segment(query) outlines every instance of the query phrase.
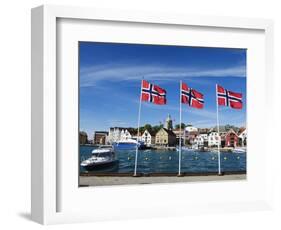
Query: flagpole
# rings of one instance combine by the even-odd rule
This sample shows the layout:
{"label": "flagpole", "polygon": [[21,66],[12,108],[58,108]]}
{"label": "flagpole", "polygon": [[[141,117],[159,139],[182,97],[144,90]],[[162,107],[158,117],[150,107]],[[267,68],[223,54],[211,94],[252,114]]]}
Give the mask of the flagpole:
{"label": "flagpole", "polygon": [[182,81],[180,81],[180,101],[179,99],[180,105],[180,118],[179,116],[180,124],[179,140],[179,165],[178,172],[178,176],[181,176],[181,153],[182,149],[181,136],[181,131],[182,115],[182,106],[181,95],[182,85]]}
{"label": "flagpole", "polygon": [[142,90],[143,80],[141,81],[141,85],[140,89],[141,87],[140,94],[139,103],[138,118],[138,123],[137,138],[136,151],[135,156],[135,160],[134,175],[132,176],[137,176],[137,167],[138,155],[138,151],[139,137],[140,121],[141,112],[142,98]]}
{"label": "flagpole", "polygon": [[218,150],[218,175],[221,175],[221,167],[220,152],[220,138],[221,140],[220,136],[219,123],[219,116],[218,101],[218,97],[217,86],[218,86],[216,83],[216,103],[217,109],[216,107],[217,119],[217,126],[218,138],[218,142],[217,146]]}

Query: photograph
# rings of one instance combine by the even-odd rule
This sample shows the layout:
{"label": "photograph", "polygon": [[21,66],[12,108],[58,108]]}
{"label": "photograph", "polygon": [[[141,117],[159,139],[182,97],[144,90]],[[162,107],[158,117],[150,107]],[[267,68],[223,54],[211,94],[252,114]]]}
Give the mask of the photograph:
{"label": "photograph", "polygon": [[[278,191],[281,185],[278,175],[280,158],[276,146],[279,140],[281,81],[280,74],[276,74],[276,41],[281,33],[281,27],[275,27],[281,19],[277,4],[247,5],[239,0],[232,4],[198,3],[198,7],[189,1],[182,4],[172,2],[168,5],[150,2],[130,6],[126,3],[107,4],[77,5],[54,5],[50,4],[21,6],[28,20],[21,20],[22,15],[18,12],[4,21],[11,30],[2,37],[12,41],[10,45],[5,45],[4,60],[12,59],[2,80],[12,81],[2,84],[6,90],[4,100],[10,108],[2,110],[11,120],[4,119],[7,150],[3,152],[5,169],[3,174],[9,183],[3,183],[7,191],[4,195],[4,213],[10,213],[12,204],[23,204],[25,208],[18,209],[14,216],[22,220],[17,223],[65,226],[69,229],[69,224],[89,224],[122,230],[136,228],[156,227],[162,230],[185,226],[207,229],[236,228],[258,226],[275,227],[280,221],[281,200]],[[17,170],[11,170],[11,147],[15,145],[21,146]],[[24,61],[14,61],[22,51],[31,49],[27,57],[22,55]],[[18,194],[16,202],[8,201],[13,189]],[[5,218],[7,226],[17,222],[15,218]],[[18,39],[21,31],[28,31],[26,39]],[[23,21],[28,25],[27,29],[20,25]],[[18,133],[28,128],[27,134]],[[21,101],[23,97],[27,99],[26,105]],[[18,169],[23,166],[31,170]],[[14,25],[7,24],[11,19]],[[22,148],[28,155],[22,154]],[[28,113],[21,115],[19,111]],[[23,45],[29,40],[29,45]],[[27,118],[27,123],[21,120]],[[19,65],[25,68],[26,72]]]}
{"label": "photograph", "polygon": [[105,186],[139,184],[204,182],[227,180],[245,180],[247,173],[247,61],[247,49],[223,47],[205,47],[153,44],[138,44],[79,41],[78,48],[79,116],[79,147],[78,152],[79,166],[79,186]]}

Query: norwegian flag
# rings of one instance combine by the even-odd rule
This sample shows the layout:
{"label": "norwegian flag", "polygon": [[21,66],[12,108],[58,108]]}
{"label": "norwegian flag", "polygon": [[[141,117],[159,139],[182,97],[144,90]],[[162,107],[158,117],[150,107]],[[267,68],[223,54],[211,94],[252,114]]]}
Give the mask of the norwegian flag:
{"label": "norwegian flag", "polygon": [[142,101],[146,101],[151,102],[155,104],[162,105],[166,104],[166,90],[165,90],[158,86],[150,83],[144,80],[142,80],[141,99]]}
{"label": "norwegian flag", "polygon": [[186,85],[188,84],[182,83],[181,86],[181,102],[195,108],[202,109],[204,105],[204,103],[203,94],[202,94],[194,89],[191,88]]}
{"label": "norwegian flag", "polygon": [[217,86],[217,90],[216,88],[217,94],[217,101],[218,105],[227,106],[236,109],[242,109],[243,105],[242,100],[242,94],[240,93],[233,92],[226,89],[218,85]]}

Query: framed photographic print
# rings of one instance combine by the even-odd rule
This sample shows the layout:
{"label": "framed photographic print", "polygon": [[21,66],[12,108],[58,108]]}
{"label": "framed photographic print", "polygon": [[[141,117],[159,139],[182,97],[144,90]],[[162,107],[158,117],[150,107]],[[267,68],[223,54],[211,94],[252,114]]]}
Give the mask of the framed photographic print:
{"label": "framed photographic print", "polygon": [[141,218],[156,216],[186,215],[194,213],[253,210],[270,208],[272,177],[269,158],[272,146],[268,144],[269,137],[260,134],[258,124],[263,123],[268,133],[273,129],[271,116],[274,104],[272,86],[274,80],[272,66],[273,49],[272,32],[273,28],[271,20],[218,17],[204,17],[133,12],[104,11],[72,7],[42,6],[32,10],[32,219],[43,224],[114,219]]}
{"label": "framed photographic print", "polygon": [[[127,184],[175,182],[228,179],[246,179],[246,151],[247,141],[246,118],[246,49],[160,45],[90,42],[79,41],[79,117],[80,127],[79,132],[80,186],[111,185]],[[231,88],[241,93],[227,90],[223,87]],[[225,106],[223,110],[218,107]]]}

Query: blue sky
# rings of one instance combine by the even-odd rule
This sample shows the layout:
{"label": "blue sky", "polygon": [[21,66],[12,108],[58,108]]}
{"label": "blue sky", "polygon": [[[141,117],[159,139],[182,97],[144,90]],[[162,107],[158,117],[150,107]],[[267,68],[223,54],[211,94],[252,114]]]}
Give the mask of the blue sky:
{"label": "blue sky", "polygon": [[148,123],[156,125],[164,121],[168,114],[179,124],[179,80],[183,81],[191,87],[204,94],[205,104],[204,109],[200,110],[183,105],[182,121],[198,127],[211,127],[216,125],[216,105],[215,84],[218,83],[229,90],[242,93],[244,105],[242,110],[236,110],[221,106],[219,109],[220,123],[241,126],[246,126],[246,50],[242,49],[214,48],[150,45],[85,42],[79,42],[80,70],[80,130],[86,131],[91,138],[95,130],[108,130],[110,126],[136,127],[140,92],[141,79],[143,78],[167,90],[167,105],[162,106],[146,103],[142,103],[141,120],[141,125]]}

